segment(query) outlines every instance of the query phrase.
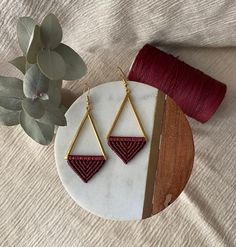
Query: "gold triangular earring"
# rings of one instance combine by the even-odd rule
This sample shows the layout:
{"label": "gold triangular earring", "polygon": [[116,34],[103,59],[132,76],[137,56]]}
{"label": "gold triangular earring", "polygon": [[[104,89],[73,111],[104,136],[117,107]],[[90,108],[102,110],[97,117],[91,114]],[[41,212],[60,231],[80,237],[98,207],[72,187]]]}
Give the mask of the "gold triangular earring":
{"label": "gold triangular earring", "polygon": [[[75,135],[66,153],[65,159],[76,174],[80,176],[83,181],[87,183],[98,171],[103,165],[105,163],[106,159],[106,155],[101,141],[97,130],[95,124],[94,120],[91,113],[90,99],[89,94],[90,90],[88,86],[88,92],[86,98],[86,111],[81,123],[75,134]],[[73,149],[76,143],[80,133],[87,119],[90,123],[95,135],[98,142],[98,144],[101,150],[102,155],[72,155],[71,152]]]}
{"label": "gold triangular earring", "polygon": [[[118,67],[118,69],[122,78],[122,81],[124,85],[126,94],[119,108],[112,125],[107,135],[107,140],[108,144],[111,148],[123,161],[126,164],[143,148],[146,143],[148,139],[145,132],[140,119],[133,103],[130,91],[128,87],[128,81],[124,73],[120,67]],[[126,103],[129,103],[136,119],[139,127],[143,135],[143,137],[130,136],[115,136],[111,135],[114,128],[123,110]]]}

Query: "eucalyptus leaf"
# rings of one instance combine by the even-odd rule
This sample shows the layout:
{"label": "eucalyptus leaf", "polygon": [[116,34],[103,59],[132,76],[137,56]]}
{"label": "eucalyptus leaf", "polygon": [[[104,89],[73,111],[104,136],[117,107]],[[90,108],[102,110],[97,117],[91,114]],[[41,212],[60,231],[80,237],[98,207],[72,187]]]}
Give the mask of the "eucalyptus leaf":
{"label": "eucalyptus leaf", "polygon": [[25,74],[26,68],[26,60],[25,56],[20,56],[8,62],[11,63],[13,65],[18,69],[24,74]]}
{"label": "eucalyptus leaf", "polygon": [[38,119],[42,117],[45,111],[44,107],[40,99],[37,99],[33,100],[28,98],[24,98],[22,102],[22,107],[27,114],[36,119]]}
{"label": "eucalyptus leaf", "polygon": [[50,49],[46,49],[40,51],[37,58],[37,62],[42,73],[46,76],[51,80],[58,80],[63,78],[65,74],[66,68],[66,67],[65,63],[63,59],[59,54],[54,51],[48,50]]}
{"label": "eucalyptus leaf", "polygon": [[40,122],[49,123],[51,123],[60,126],[65,126],[67,124],[63,109],[60,108],[60,107],[53,104],[49,102],[45,101],[43,102],[45,109],[45,113],[41,119],[39,119]]}
{"label": "eucalyptus leaf", "polygon": [[0,76],[0,95],[5,96],[9,96],[13,97],[22,98],[24,97],[23,90],[23,84],[22,80],[19,79],[14,77],[10,77]]}
{"label": "eucalyptus leaf", "polygon": [[26,59],[26,71],[30,68],[31,68],[33,64],[32,64],[28,62],[27,61]]}
{"label": "eucalyptus leaf", "polygon": [[40,93],[39,99],[44,100],[49,100],[49,97],[47,93],[42,93],[41,95]]}
{"label": "eucalyptus leaf", "polygon": [[49,81],[49,88],[47,93],[49,98],[49,101],[55,105],[59,106],[61,102],[61,93],[62,81],[60,80],[56,80],[58,81]]}
{"label": "eucalyptus leaf", "polygon": [[41,31],[41,38],[43,43],[45,47],[52,49],[56,48],[60,43],[62,39],[62,29],[59,22],[57,18],[54,14],[50,13],[50,14],[46,16],[42,22],[40,29]]}
{"label": "eucalyptus leaf", "polygon": [[11,126],[19,124],[19,117],[20,111],[11,111],[4,108],[0,107],[0,124],[2,125]]}
{"label": "eucalyptus leaf", "polygon": [[33,99],[40,96],[40,94],[45,93],[48,91],[49,83],[49,79],[43,74],[41,72],[36,63],[27,70],[23,80],[24,84],[23,85],[23,89],[24,93],[27,98],[31,98]]}
{"label": "eucalyptus leaf", "polygon": [[35,25],[37,24],[32,18],[28,17],[20,17],[17,24],[17,34],[19,45],[21,49],[22,50],[24,55],[26,54],[29,44],[30,39],[34,29]]}
{"label": "eucalyptus leaf", "polygon": [[82,77],[86,74],[87,70],[87,68],[83,60],[73,49],[66,45],[61,43],[55,50],[57,53],[61,55],[66,65],[66,70],[65,74],[63,78],[65,80],[74,80],[78,79]]}
{"label": "eucalyptus leaf", "polygon": [[47,145],[52,141],[54,133],[54,126],[55,125],[42,123],[30,117],[25,111],[21,111],[20,116],[20,123],[22,127],[26,133],[28,135],[37,142],[43,145]]}
{"label": "eucalyptus leaf", "polygon": [[63,112],[64,116],[67,111],[69,109],[62,104],[59,106],[60,110]]}
{"label": "eucalyptus leaf", "polygon": [[9,110],[18,111],[22,109],[21,103],[22,101],[22,99],[9,96],[0,96],[0,106],[4,108]]}
{"label": "eucalyptus leaf", "polygon": [[56,88],[57,88],[61,89],[62,87],[62,80],[50,80],[49,84],[50,82],[50,86],[51,85]]}
{"label": "eucalyptus leaf", "polygon": [[35,25],[33,33],[32,33],[31,37],[27,51],[27,55],[26,56],[29,63],[33,64],[37,62],[37,55],[40,50],[41,50],[42,46],[40,35],[40,27],[37,25]]}

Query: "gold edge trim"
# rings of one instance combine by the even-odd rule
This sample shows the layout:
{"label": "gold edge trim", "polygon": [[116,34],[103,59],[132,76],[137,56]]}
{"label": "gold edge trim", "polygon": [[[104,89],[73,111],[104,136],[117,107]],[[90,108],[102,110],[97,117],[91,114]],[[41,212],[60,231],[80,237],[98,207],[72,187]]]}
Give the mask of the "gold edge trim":
{"label": "gold edge trim", "polygon": [[166,97],[164,93],[160,91],[158,91],[158,92],[155,109],[154,117],[154,121],[152,135],[151,146],[149,155],[148,172],[147,170],[146,185],[145,190],[143,207],[142,218],[143,219],[150,217],[152,215],[153,205],[153,198],[156,175],[156,173],[158,164],[159,152],[159,147],[161,139],[161,137],[163,122],[165,107],[165,103]]}

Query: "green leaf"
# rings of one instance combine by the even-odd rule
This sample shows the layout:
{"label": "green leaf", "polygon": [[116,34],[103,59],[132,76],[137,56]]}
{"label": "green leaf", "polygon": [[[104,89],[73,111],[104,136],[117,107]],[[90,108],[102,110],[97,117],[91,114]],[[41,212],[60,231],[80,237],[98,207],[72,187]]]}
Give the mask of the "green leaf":
{"label": "green leaf", "polygon": [[45,50],[41,50],[38,55],[37,60],[39,67],[43,74],[49,78],[51,80],[59,80],[63,78],[65,74],[66,67],[65,63],[63,59],[59,54],[54,51],[52,51],[47,49]]}
{"label": "green leaf", "polygon": [[21,49],[22,50],[24,55],[26,54],[29,44],[30,38],[33,32],[34,28],[36,24],[36,23],[32,18],[28,17],[21,17],[18,22],[17,25],[17,34],[19,45]]}
{"label": "green leaf", "polygon": [[59,108],[60,108],[64,115],[65,115],[66,111],[67,113],[68,108],[61,104]]}
{"label": "green leaf", "polygon": [[22,99],[9,96],[0,96],[0,106],[5,108],[6,109],[16,111],[18,111],[22,109],[21,105]]}
{"label": "green leaf", "polygon": [[3,96],[9,96],[18,98],[22,98],[24,97],[23,90],[23,82],[19,79],[14,77],[10,77],[0,76],[0,95]]}
{"label": "green leaf", "polygon": [[45,109],[45,113],[41,119],[39,119],[40,122],[49,123],[51,123],[60,126],[65,126],[67,124],[63,109],[58,106],[55,105],[47,101],[45,101],[43,102]]}
{"label": "green leaf", "polygon": [[5,109],[1,107],[0,108],[0,124],[2,125],[11,126],[19,124],[19,116],[20,112],[18,111],[12,111]]}
{"label": "green leaf", "polygon": [[24,98],[22,102],[22,107],[27,114],[36,119],[38,119],[42,117],[45,111],[44,107],[40,99],[37,99],[33,100],[28,98]]}
{"label": "green leaf", "polygon": [[34,65],[32,64],[30,64],[30,63],[26,61],[26,71]]}
{"label": "green leaf", "polygon": [[30,39],[26,57],[27,57],[27,61],[32,64],[35,64],[37,61],[37,55],[40,50],[41,50],[42,46],[40,35],[40,27],[37,25],[35,25],[34,30],[31,36],[31,39]]}
{"label": "green leaf", "polygon": [[26,133],[28,135],[37,142],[43,145],[48,145],[51,141],[53,139],[54,131],[54,126],[55,125],[42,123],[30,117],[25,111],[21,111],[20,116],[20,123],[22,127]]}
{"label": "green leaf", "polygon": [[60,80],[56,80],[58,81],[49,81],[49,88],[47,93],[49,98],[49,101],[55,105],[59,106],[61,102],[61,93],[62,81]]}
{"label": "green leaf", "polygon": [[24,74],[25,74],[26,68],[26,60],[25,56],[20,56],[8,62],[11,63],[13,65],[18,69]]}
{"label": "green leaf", "polygon": [[64,44],[60,44],[55,50],[57,53],[61,55],[66,65],[66,70],[65,74],[63,78],[65,80],[74,80],[78,79],[82,77],[86,74],[87,70],[86,64],[85,64],[83,60],[73,49],[68,46]]}
{"label": "green leaf", "polygon": [[40,30],[41,30],[41,38],[43,43],[45,47],[53,49],[57,47],[60,43],[62,39],[62,29],[57,18],[54,14],[50,13],[50,14],[46,16],[42,22]]}
{"label": "green leaf", "polygon": [[36,63],[35,65],[33,65],[27,70],[23,80],[24,84],[23,85],[23,89],[24,93],[27,98],[31,98],[33,99],[38,97],[42,94],[47,92],[48,90],[49,83],[49,79],[43,74],[41,72]]}
{"label": "green leaf", "polygon": [[42,93],[41,95],[40,93],[39,99],[44,100],[49,100],[49,97],[47,93]]}

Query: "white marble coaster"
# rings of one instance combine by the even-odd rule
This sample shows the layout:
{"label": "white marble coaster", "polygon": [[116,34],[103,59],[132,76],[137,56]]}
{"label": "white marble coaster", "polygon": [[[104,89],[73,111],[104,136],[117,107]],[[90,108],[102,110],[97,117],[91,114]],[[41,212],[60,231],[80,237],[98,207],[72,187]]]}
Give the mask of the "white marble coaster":
{"label": "white marble coaster", "polygon": [[[108,146],[106,140],[106,136],[110,128],[125,93],[124,86],[119,80],[118,82],[111,82],[100,85],[90,90],[90,95],[92,107],[92,113],[107,156],[107,160],[101,169],[88,183],[84,183],[76,173],[72,170],[64,159],[66,151],[80,123],[85,112],[86,102],[86,93],[77,99],[66,113],[67,123],[67,127],[59,127],[56,135],[55,144],[55,156],[58,173],[63,185],[72,198],[82,207],[88,211],[101,217],[118,220],[128,220],[141,219],[142,217],[148,162],[150,149],[150,141],[152,134],[153,122],[157,91],[155,88],[136,82],[129,82],[132,97],[140,118],[149,140],[142,150],[126,165],[120,159]],[[78,139],[78,143],[74,149],[73,154],[80,154],[89,155],[100,154],[99,148],[89,122],[87,122]],[[129,105],[126,105],[125,110],[117,124],[117,128],[114,129],[113,135],[127,135],[142,136]]]}

